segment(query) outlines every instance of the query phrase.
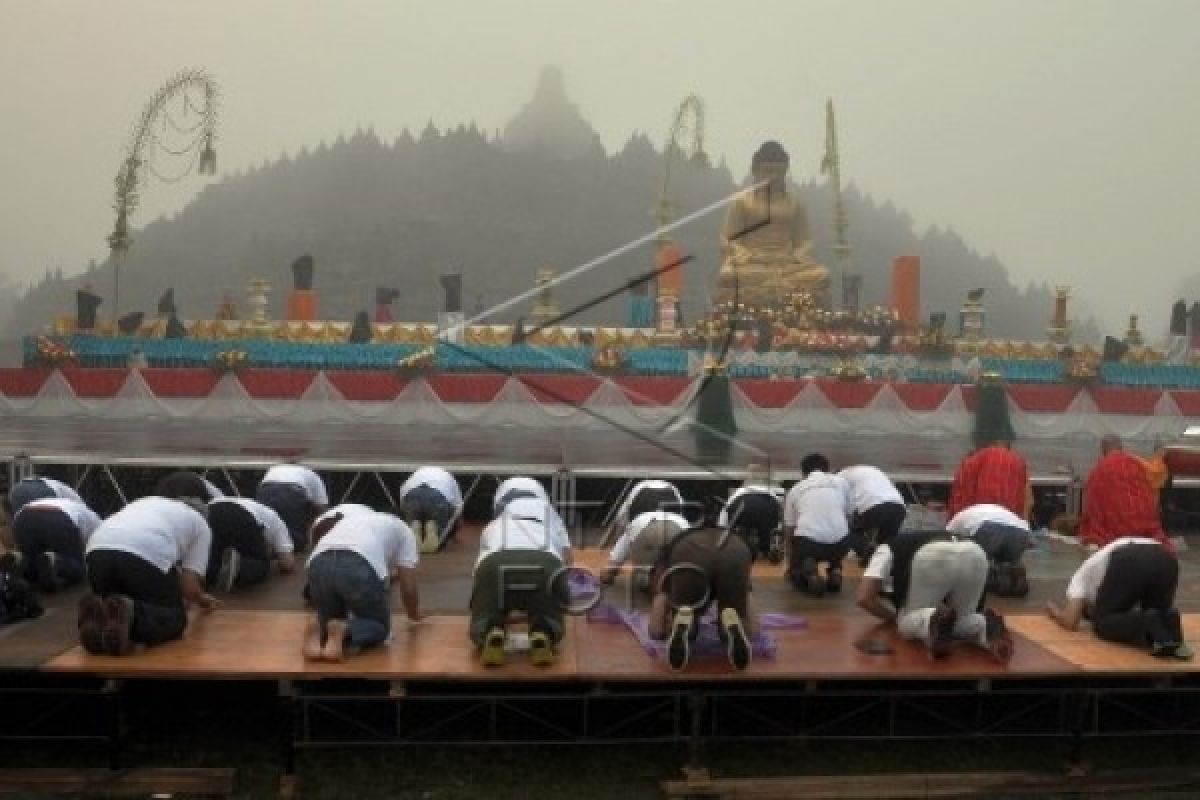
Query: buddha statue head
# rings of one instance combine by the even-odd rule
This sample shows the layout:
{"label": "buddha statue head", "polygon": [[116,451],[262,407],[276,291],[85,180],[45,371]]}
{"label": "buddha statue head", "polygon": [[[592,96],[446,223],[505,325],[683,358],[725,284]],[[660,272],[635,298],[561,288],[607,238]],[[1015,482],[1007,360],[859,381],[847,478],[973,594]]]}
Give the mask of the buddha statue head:
{"label": "buddha statue head", "polygon": [[783,191],[786,187],[786,177],[789,165],[789,158],[783,147],[777,141],[771,140],[763,143],[753,155],[751,169],[755,182],[769,181],[769,188],[773,191]]}

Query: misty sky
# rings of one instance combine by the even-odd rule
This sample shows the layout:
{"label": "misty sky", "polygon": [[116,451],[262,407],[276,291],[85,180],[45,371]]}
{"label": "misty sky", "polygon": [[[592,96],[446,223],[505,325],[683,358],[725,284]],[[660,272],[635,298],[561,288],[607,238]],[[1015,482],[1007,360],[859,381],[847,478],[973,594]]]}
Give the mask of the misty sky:
{"label": "misty sky", "polygon": [[[1200,270],[1200,157],[1200,3],[1193,0],[966,0],[782,2],[604,0],[535,2],[302,0],[212,0],[208,2],[0,0],[0,272],[25,282],[53,265],[72,273],[106,254],[104,239],[112,227],[112,184],[131,125],[154,90],[180,67],[203,66],[216,76],[224,90],[218,149],[221,171],[238,170],[369,125],[387,139],[432,120],[441,127],[474,120],[484,129],[498,130],[529,96],[542,64],[561,64],[570,94],[612,151],[641,129],[661,145],[673,108],[691,91],[707,101],[708,149],[742,176],[759,141],[776,137],[789,149],[797,178],[815,174],[823,147],[823,99],[836,98],[847,178],[866,191],[910,210],[921,229],[934,224],[955,228],[973,247],[1004,260],[1019,286],[1030,280],[1068,284],[1113,330],[1138,311],[1153,334],[1161,331],[1177,285]],[[177,186],[150,183],[135,225],[179,210],[203,183],[194,177]],[[860,265],[870,275],[887,266]]]}

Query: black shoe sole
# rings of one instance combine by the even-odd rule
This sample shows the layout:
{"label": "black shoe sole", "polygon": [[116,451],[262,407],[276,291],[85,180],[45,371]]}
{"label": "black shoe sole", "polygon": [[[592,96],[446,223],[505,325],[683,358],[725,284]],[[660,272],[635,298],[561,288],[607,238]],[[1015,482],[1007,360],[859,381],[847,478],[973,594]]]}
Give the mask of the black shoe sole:
{"label": "black shoe sole", "polygon": [[672,624],[672,628],[667,648],[668,663],[675,670],[682,670],[687,666],[690,656],[691,624],[687,621],[680,621],[677,614],[676,620]]}
{"label": "black shoe sole", "polygon": [[930,650],[935,658],[944,658],[948,656],[953,645],[953,630],[957,620],[956,612],[951,608],[943,606],[937,609],[930,621],[931,632],[931,641]]}

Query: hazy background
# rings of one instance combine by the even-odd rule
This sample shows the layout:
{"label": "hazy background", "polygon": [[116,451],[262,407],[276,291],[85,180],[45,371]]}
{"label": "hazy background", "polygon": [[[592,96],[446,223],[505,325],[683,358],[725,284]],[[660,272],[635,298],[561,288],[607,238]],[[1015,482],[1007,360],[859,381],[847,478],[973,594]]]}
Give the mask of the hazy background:
{"label": "hazy background", "polygon": [[[104,238],[112,228],[112,183],[130,127],[153,91],[182,66],[206,67],[223,86],[219,152],[221,172],[238,171],[369,125],[384,139],[434,120],[440,127],[473,121],[488,132],[500,128],[528,98],[542,64],[560,64],[572,98],[612,151],[642,129],[661,147],[673,108],[689,91],[708,103],[708,150],[740,176],[761,139],[778,137],[790,151],[797,180],[815,175],[823,147],[823,100],[832,95],[838,106],[845,177],[864,192],[910,210],[919,225],[955,228],[972,247],[1001,259],[1016,284],[1046,281],[1076,286],[1075,316],[1094,311],[1106,329],[1123,329],[1128,312],[1141,313],[1148,333],[1161,333],[1173,296],[1200,271],[1200,227],[1194,220],[1200,186],[1200,4],[1191,0],[1047,0],[880,2],[437,2],[69,2],[0,0],[0,277],[25,283],[58,266],[69,275],[107,254]],[[205,181],[193,177],[177,187],[149,182],[135,226],[181,209]]]}

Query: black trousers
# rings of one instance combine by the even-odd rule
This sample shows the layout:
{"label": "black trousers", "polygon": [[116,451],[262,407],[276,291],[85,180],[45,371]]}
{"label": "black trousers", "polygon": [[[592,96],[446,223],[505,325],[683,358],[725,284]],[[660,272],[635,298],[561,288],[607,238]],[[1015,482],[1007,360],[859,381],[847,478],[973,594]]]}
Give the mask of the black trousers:
{"label": "black trousers", "polygon": [[838,542],[832,543],[817,542],[806,537],[793,535],[791,539],[791,548],[788,569],[790,579],[794,586],[803,589],[807,587],[807,576],[805,571],[808,566],[814,567],[821,563],[826,563],[831,570],[840,570],[843,561],[851,548],[851,535],[846,536]]}
{"label": "black trousers", "polygon": [[131,640],[147,644],[156,644],[181,637],[187,624],[187,618],[178,569],[174,567],[165,573],[153,564],[131,553],[117,550],[92,550],[86,557],[89,579],[94,593],[98,595],[122,594],[134,600],[134,612]]}
{"label": "black trousers", "polygon": [[272,550],[267,542],[265,531],[255,516],[245,508],[233,502],[217,502],[209,505],[208,517],[212,535],[212,542],[206,580],[210,585],[215,582],[224,550],[231,547],[239,553],[241,560],[236,582],[237,586],[248,586],[262,582],[269,575]]}
{"label": "black trousers", "polygon": [[1107,570],[1097,592],[1096,599],[1091,609],[1091,620],[1096,634],[1103,639],[1138,646],[1164,642],[1180,643],[1182,639],[1178,614],[1173,610],[1179,567],[1177,559],[1162,546],[1155,544],[1129,544],[1116,549],[1111,555]]}
{"label": "black trousers", "polygon": [[288,483],[261,483],[256,492],[255,500],[273,509],[283,520],[291,536],[296,552],[302,552],[307,548],[309,528],[316,516],[316,510],[301,487]]}
{"label": "black trousers", "polygon": [[726,608],[734,608],[744,621],[747,616],[747,606],[751,583],[750,574],[753,555],[745,541],[738,536],[726,536],[723,531],[711,529],[685,534],[671,545],[661,580],[672,607],[692,607],[698,618],[710,604],[717,603],[718,614]]}
{"label": "black trousers", "polygon": [[56,570],[58,581],[64,586],[72,585],[81,581],[84,576],[84,542],[77,526],[68,514],[56,508],[28,507],[18,514],[12,526],[12,534],[18,549],[22,554],[27,580],[35,580],[33,558],[44,552],[53,552],[57,557]]}
{"label": "black trousers", "polygon": [[855,515],[851,529],[851,548],[859,557],[868,557],[878,543],[886,542],[899,533],[907,514],[907,508],[902,503],[889,502],[879,504]]}
{"label": "black trousers", "polygon": [[546,633],[556,644],[564,634],[564,616],[568,603],[567,574],[560,559],[552,553],[540,550],[501,550],[486,556],[476,569],[470,601],[470,637],[476,645],[482,646],[488,632],[495,627],[504,627],[509,611],[524,611],[528,616],[530,632]]}
{"label": "black trousers", "polygon": [[770,494],[749,492],[736,497],[727,509],[729,529],[738,533],[744,537],[756,556],[765,557],[770,551],[772,533],[779,527],[781,520],[781,510],[778,501]]}

